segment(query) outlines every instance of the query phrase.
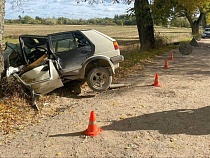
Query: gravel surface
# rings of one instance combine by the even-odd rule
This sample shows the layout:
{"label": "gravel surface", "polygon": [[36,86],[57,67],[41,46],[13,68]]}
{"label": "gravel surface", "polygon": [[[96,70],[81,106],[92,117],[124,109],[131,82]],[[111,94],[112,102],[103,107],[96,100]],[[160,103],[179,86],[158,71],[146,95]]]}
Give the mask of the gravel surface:
{"label": "gravel surface", "polygon": [[[50,106],[57,106],[59,114],[49,118],[44,116],[39,123],[28,127],[14,134],[0,136],[0,157],[199,157],[208,157],[210,154],[210,102],[210,39],[202,39],[199,43],[200,47],[194,47],[192,54],[185,56],[181,55],[177,49],[155,59],[154,62],[146,64],[143,70],[140,70],[129,77],[121,79],[119,83],[132,83],[127,87],[113,89],[102,93],[95,93],[89,89],[85,88],[80,96],[75,98],[69,97],[58,97],[52,105],[46,105],[46,110]],[[100,134],[95,137],[84,136],[80,133],[87,129],[89,121],[89,114],[93,110],[96,115],[97,126],[103,130]],[[151,86],[154,82],[154,78],[157,73],[160,87]],[[164,63],[167,58],[169,69],[164,69]],[[172,52],[175,60],[169,60]]]}

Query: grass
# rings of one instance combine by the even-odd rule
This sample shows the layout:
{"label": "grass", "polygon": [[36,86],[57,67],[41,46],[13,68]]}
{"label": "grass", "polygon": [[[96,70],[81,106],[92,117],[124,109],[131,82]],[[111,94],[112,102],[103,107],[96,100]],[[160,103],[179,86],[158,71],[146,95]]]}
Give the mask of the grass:
{"label": "grass", "polygon": [[[126,42],[124,41],[138,40],[138,32],[136,26],[117,26],[89,25],[41,25],[17,24],[15,25],[5,25],[4,30],[4,42],[11,39],[18,39],[18,36],[22,34],[33,34],[44,35],[57,32],[74,30],[87,29],[95,29],[108,35],[118,40],[119,41]],[[181,39],[179,38],[187,37],[191,36],[191,29],[189,28],[169,28],[155,27],[155,34],[158,38],[159,36],[168,40],[171,42],[179,41]]]}
{"label": "grass", "polygon": [[178,47],[172,44],[167,45],[169,46],[162,46],[157,49],[153,49],[145,51],[140,50],[139,47],[134,47],[132,50],[131,48],[128,52],[126,49],[121,51],[121,55],[122,53],[125,59],[121,64],[120,62],[120,67],[116,70],[116,74],[114,78],[115,81],[119,80],[117,79],[123,77],[127,77],[131,75],[137,71],[143,69],[145,63],[152,62],[156,56],[160,56],[168,52],[172,49],[174,49]]}
{"label": "grass", "polygon": [[[120,64],[120,68],[118,68],[114,77],[115,81],[119,78],[126,77],[130,75],[136,71],[143,68],[145,62],[152,61],[155,56],[164,54],[177,46],[168,43],[175,42],[191,37],[190,34],[191,29],[178,28],[174,29],[160,28],[156,28],[156,37],[159,42],[157,49],[150,50],[146,51],[141,51],[139,48],[138,32],[137,31],[136,26],[82,26],[56,25],[49,26],[43,25],[5,25],[4,43],[5,41],[13,42],[18,42],[18,36],[22,34],[37,34],[42,35],[50,33],[64,31],[82,29],[95,29],[104,33],[116,39],[120,45],[121,53],[125,56],[125,61]],[[47,112],[44,107],[40,113],[36,111],[31,107],[29,103],[30,99],[17,84],[13,83],[9,83],[1,81],[0,86],[0,131],[1,129],[5,135],[9,133],[23,128],[29,124],[38,122],[40,118],[40,115],[51,116],[56,114],[56,109],[51,109]],[[53,94],[42,97],[38,103],[39,104],[43,104],[46,102],[50,103],[51,100],[56,97],[54,92]],[[66,89],[62,89],[62,93],[70,93],[64,90]],[[55,93],[58,94],[59,90]]]}

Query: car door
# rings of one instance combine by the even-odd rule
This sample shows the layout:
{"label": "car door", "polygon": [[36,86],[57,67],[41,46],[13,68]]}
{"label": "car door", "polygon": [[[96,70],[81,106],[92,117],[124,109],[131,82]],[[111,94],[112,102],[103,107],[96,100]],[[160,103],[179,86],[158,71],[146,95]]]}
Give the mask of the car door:
{"label": "car door", "polygon": [[[82,67],[82,63],[90,56],[93,54],[92,48],[90,43],[88,43],[88,40],[83,36],[79,40],[78,38],[74,32],[67,32],[67,33],[51,35],[52,45],[55,56],[58,57],[59,62],[61,66],[61,69],[65,70],[63,71],[69,73],[74,71],[74,73]],[[82,39],[83,41],[83,42],[81,41]]]}
{"label": "car door", "polygon": [[58,88],[63,86],[63,84],[55,67],[52,60],[48,60],[42,64],[38,66],[36,66],[28,71],[24,72],[21,76],[21,78],[25,83],[30,85],[35,92],[43,95],[48,93]]}
{"label": "car door", "polygon": [[79,69],[82,67],[82,63],[89,57],[89,54],[91,51],[89,46],[84,46],[82,47],[78,47],[74,49],[66,51],[55,53],[56,56],[60,59],[60,63],[62,67],[62,69],[68,69],[69,71]]}

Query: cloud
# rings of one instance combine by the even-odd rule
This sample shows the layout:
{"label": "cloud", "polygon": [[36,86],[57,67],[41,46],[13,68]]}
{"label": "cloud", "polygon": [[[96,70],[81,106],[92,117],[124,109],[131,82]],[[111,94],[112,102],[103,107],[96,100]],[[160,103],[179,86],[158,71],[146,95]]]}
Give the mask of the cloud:
{"label": "cloud", "polygon": [[32,17],[34,17],[38,16],[43,18],[52,17],[66,17],[72,19],[82,19],[101,18],[108,17],[113,18],[115,14],[122,15],[120,14],[125,14],[127,9],[134,6],[132,5],[134,4],[128,5],[123,4],[101,3],[91,5],[86,2],[77,3],[76,4],[76,0],[45,0],[46,1],[40,0],[25,0],[25,3],[21,5],[23,6],[21,7],[17,7],[14,9],[12,9],[11,0],[7,0],[6,3],[6,9],[5,18],[8,19],[17,19],[19,15],[23,16],[28,15]]}

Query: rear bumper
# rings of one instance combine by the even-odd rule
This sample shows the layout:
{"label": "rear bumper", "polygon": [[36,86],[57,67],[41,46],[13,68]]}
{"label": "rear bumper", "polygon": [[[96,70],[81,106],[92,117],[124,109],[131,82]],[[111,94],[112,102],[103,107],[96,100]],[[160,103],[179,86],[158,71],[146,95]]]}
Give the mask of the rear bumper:
{"label": "rear bumper", "polygon": [[124,61],[124,56],[120,55],[112,57],[110,59],[113,64],[118,64],[120,62]]}

